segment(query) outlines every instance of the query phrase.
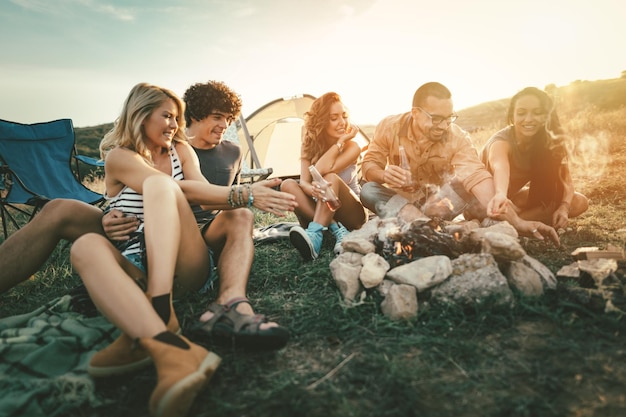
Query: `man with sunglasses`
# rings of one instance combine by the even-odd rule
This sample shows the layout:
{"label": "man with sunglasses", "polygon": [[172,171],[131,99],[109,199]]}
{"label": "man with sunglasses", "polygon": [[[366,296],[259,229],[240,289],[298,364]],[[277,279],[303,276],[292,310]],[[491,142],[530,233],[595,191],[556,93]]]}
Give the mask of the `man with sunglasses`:
{"label": "man with sunglasses", "polygon": [[[493,179],[479,158],[468,133],[453,123],[458,116],[454,113],[450,90],[438,82],[429,82],[419,87],[414,94],[411,111],[401,114],[386,117],[378,124],[362,163],[362,176],[365,182],[361,191],[361,200],[364,206],[378,215],[384,215],[385,205],[392,197],[399,195],[420,208],[427,216],[451,220],[462,213],[467,218],[477,218],[481,220],[487,217],[508,221],[523,235],[535,237],[539,239],[548,238],[558,245],[558,236],[554,229],[540,222],[531,222],[520,219],[512,209],[499,213],[487,213],[486,208],[495,191]],[[401,152],[405,152],[410,169],[402,168]]]}

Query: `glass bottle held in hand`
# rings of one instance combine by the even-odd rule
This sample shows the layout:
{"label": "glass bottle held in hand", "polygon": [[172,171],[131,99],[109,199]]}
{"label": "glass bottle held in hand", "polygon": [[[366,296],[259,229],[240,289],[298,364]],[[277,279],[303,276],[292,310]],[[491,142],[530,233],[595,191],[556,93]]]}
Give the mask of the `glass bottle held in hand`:
{"label": "glass bottle held in hand", "polygon": [[309,168],[312,178],[319,186],[324,196],[322,199],[330,210],[334,212],[341,207],[341,202],[335,194],[329,183],[323,178],[315,166],[311,165]]}
{"label": "glass bottle held in hand", "polygon": [[410,167],[404,146],[400,145],[399,147],[400,161],[400,167],[408,172],[408,178],[405,184],[400,188],[404,191],[411,192],[415,191],[415,185],[412,178],[411,168]]}

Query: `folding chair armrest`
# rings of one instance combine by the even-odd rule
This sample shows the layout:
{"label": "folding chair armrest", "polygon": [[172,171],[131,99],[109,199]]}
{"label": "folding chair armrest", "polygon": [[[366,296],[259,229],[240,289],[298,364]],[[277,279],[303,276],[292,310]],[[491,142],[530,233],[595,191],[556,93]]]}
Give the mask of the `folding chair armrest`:
{"label": "folding chair armrest", "polygon": [[[270,166],[270,168],[264,168],[250,169],[240,172],[240,179],[250,179],[251,182],[254,182],[263,180],[270,176],[273,172],[273,170]],[[255,177],[259,177],[256,179],[255,181]]]}
{"label": "folding chair armrest", "polygon": [[104,161],[100,159],[95,158],[86,156],[87,155],[73,155],[75,159],[89,165],[97,167],[103,167],[104,165]]}

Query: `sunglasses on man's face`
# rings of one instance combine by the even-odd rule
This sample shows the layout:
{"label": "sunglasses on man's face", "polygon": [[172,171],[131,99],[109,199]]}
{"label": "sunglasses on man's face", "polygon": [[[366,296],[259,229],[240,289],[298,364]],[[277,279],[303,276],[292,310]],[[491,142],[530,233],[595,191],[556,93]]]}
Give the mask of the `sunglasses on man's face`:
{"label": "sunglasses on man's face", "polygon": [[450,114],[452,115],[446,116],[434,115],[429,113],[422,108],[420,107],[415,107],[418,109],[430,118],[433,125],[434,126],[438,126],[445,121],[447,125],[449,125],[455,121],[458,117],[459,116],[455,113]]}

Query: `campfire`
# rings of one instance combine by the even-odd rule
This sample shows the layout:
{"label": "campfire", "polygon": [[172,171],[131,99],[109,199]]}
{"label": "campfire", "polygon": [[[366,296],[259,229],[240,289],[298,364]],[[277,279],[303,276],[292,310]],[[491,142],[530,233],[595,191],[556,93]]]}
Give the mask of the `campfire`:
{"label": "campfire", "polygon": [[[334,279],[346,302],[357,304],[375,289],[384,297],[381,307],[382,312],[393,319],[407,319],[417,316],[418,304],[452,303],[467,307],[488,301],[500,305],[514,305],[513,290],[528,296],[540,296],[547,290],[557,290],[557,276],[562,277],[561,270],[556,276],[542,263],[528,255],[522,246],[517,232],[508,222],[447,221],[427,217],[403,198],[400,204],[392,199],[387,205],[386,217],[374,217],[360,229],[352,232],[345,237],[342,243],[344,251],[331,262],[330,267]],[[578,263],[571,267],[579,272],[594,271],[595,264],[601,264],[601,274],[612,274],[617,269],[616,260],[596,259],[589,265]],[[602,280],[596,279],[599,284],[597,290],[602,297]],[[607,299],[607,309],[616,307]],[[388,207],[395,204],[395,210]]]}
{"label": "campfire", "polygon": [[391,268],[408,263],[421,258],[436,255],[442,255],[452,258],[456,258],[467,249],[460,241],[460,233],[450,234],[441,227],[443,222],[439,219],[417,219],[405,227],[392,230],[385,234],[377,234],[374,238],[376,253],[380,255],[390,264]]}

